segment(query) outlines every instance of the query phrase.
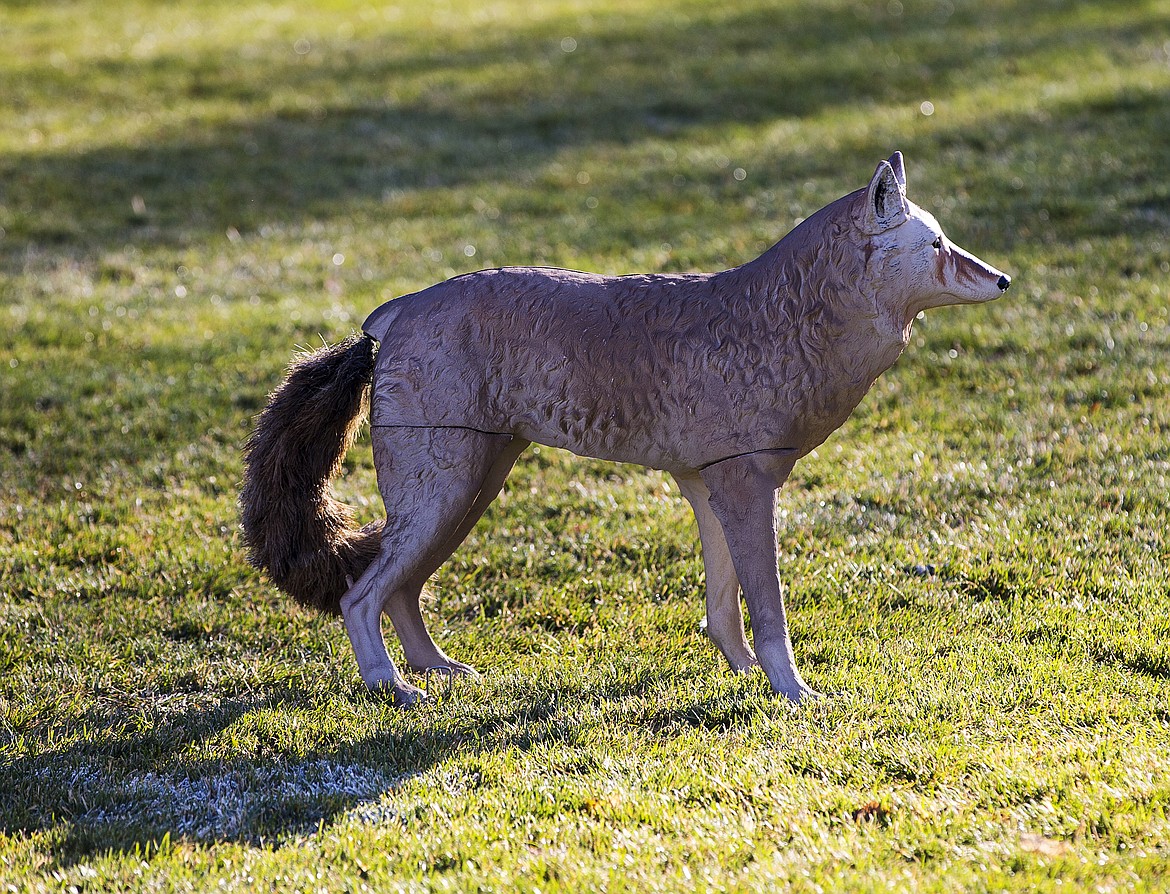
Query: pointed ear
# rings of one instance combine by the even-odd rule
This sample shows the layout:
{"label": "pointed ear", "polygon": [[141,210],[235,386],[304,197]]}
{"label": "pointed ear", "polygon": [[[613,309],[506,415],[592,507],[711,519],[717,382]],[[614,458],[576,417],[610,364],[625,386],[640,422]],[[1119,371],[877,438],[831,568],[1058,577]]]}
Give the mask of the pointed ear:
{"label": "pointed ear", "polygon": [[905,195],[907,184],[903,156],[900,151],[894,151],[892,155],[888,158],[888,163],[891,167],[903,195]]}
{"label": "pointed ear", "polygon": [[907,217],[904,198],[894,171],[889,162],[881,161],[867,189],[865,199],[864,224],[866,232],[876,234],[901,224]]}

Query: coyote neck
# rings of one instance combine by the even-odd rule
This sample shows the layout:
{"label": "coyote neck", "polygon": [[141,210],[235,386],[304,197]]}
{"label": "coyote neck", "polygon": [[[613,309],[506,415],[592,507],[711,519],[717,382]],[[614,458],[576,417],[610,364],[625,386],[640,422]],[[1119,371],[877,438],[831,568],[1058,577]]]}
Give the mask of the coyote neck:
{"label": "coyote neck", "polygon": [[865,259],[836,247],[849,244],[849,240],[831,238],[812,239],[798,229],[755,260],[718,276],[714,289],[725,298],[728,314],[735,322],[730,330],[745,337],[751,332],[762,349],[756,369],[757,382],[770,385],[775,425],[788,431],[794,446],[804,452],[816,447],[846,420],[881,373],[893,364],[904,349],[909,330],[890,326],[878,313],[874,296],[866,291]]}

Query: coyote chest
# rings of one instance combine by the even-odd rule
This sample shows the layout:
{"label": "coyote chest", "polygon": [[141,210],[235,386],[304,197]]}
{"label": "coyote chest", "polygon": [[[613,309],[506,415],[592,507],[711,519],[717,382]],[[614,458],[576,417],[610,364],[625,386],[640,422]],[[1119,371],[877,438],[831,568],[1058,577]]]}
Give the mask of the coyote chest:
{"label": "coyote chest", "polygon": [[856,319],[846,323],[826,307],[805,308],[799,317],[783,311],[773,296],[745,295],[742,279],[725,274],[709,275],[605,277],[553,269],[509,268],[471,274],[390,303],[373,314],[363,327],[382,342],[374,384],[371,416],[373,425],[465,428],[509,435],[591,456],[673,470],[698,468],[728,457],[758,450],[787,449],[806,454],[844,421],[877,377],[896,357],[902,343],[850,357],[839,350]]}

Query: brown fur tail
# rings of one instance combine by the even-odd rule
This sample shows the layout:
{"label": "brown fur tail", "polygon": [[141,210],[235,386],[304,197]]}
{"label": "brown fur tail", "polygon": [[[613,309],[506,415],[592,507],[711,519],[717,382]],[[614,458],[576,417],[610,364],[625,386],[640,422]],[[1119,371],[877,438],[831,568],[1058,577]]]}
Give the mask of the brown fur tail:
{"label": "brown fur tail", "polygon": [[340,612],[340,599],[348,587],[347,577],[355,581],[378,554],[382,522],[356,529],[350,509],[332,496],[329,487],[365,418],[377,343],[368,335],[355,335],[333,347],[326,346],[293,363],[284,382],[272,395],[246,445],[244,481],[240,499],[244,540],[252,564],[267,571],[276,585],[302,605],[333,614]]}

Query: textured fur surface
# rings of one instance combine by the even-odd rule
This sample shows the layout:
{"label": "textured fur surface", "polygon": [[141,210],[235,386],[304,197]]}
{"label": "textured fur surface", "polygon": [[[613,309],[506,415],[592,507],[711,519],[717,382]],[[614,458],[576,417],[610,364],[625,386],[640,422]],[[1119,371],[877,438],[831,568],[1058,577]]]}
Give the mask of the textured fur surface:
{"label": "textured fur surface", "polygon": [[[388,304],[364,326],[384,343],[376,374],[372,418],[377,425],[464,426],[511,434],[585,455],[675,471],[696,468],[729,456],[761,449],[787,448],[806,453],[838,427],[904,346],[902,325],[890,332],[879,327],[873,296],[865,291],[865,257],[852,230],[853,213],[864,197],[854,194],[822,210],[762,256],[738,268],[714,274],[604,276],[550,268],[506,268],[467,274]],[[381,315],[393,308],[392,322]]]}
{"label": "textured fur surface", "polygon": [[274,582],[300,604],[332,614],[340,614],[339,599],[378,554],[382,522],[355,531],[351,510],[332,496],[327,483],[338,473],[343,458],[355,438],[366,415],[368,391],[376,354],[376,343],[369,336],[354,336],[338,344],[306,355],[294,364],[260,416],[246,446],[245,473],[241,499],[244,540],[253,564],[269,573]]}

